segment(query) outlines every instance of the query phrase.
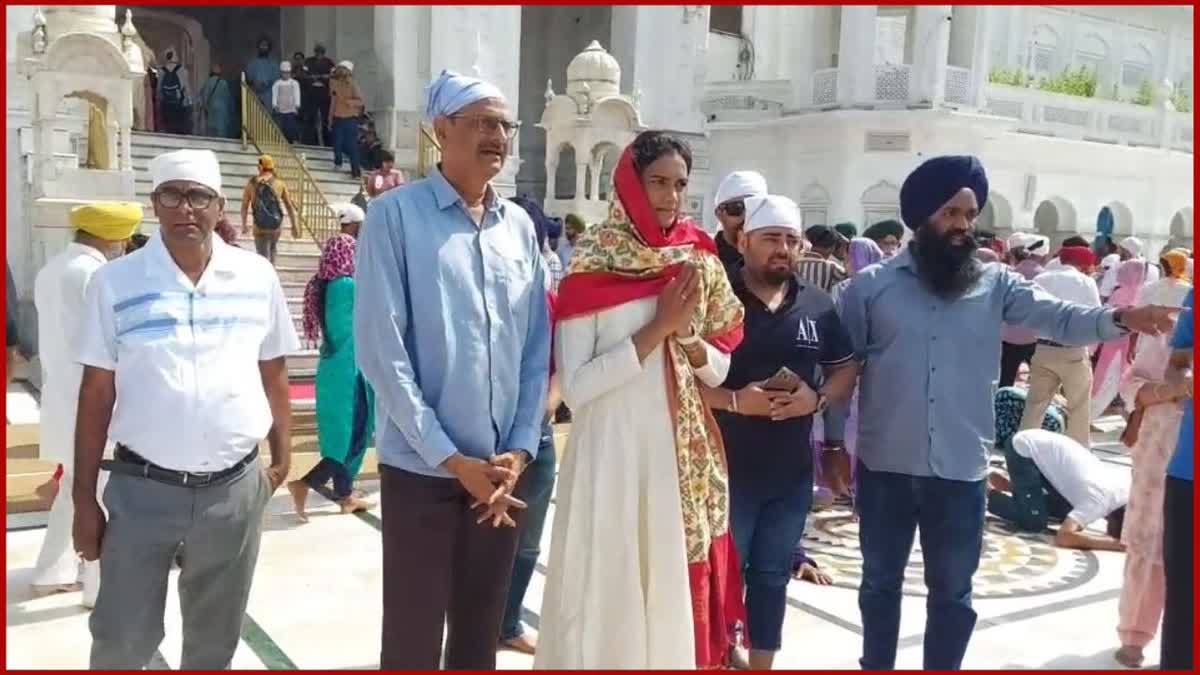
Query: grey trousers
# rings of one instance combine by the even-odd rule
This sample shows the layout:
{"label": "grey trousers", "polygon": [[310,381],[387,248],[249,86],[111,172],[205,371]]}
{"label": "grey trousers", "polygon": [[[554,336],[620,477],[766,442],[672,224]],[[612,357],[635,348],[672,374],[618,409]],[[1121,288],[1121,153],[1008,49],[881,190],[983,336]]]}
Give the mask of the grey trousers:
{"label": "grey trousers", "polygon": [[103,499],[109,519],[102,543],[100,560],[103,582],[89,625],[93,640],[89,667],[104,670],[144,669],[164,637],[164,615],[169,571],[179,545],[185,545],[186,555],[177,585],[184,627],[180,670],[207,670],[228,669],[238,643],[259,548],[264,511],[271,494],[270,484],[259,462],[251,462],[242,473],[222,484],[196,488],[174,486],[135,476],[112,472]]}

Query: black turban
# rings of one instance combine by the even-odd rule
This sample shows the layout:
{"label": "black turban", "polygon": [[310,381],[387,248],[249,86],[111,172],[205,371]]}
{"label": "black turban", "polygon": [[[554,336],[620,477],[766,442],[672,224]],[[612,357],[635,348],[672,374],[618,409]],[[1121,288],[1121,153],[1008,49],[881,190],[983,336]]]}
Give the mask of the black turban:
{"label": "black turban", "polygon": [[932,215],[964,187],[969,188],[975,193],[979,210],[987,203],[988,183],[984,168],[976,157],[964,155],[949,155],[931,158],[920,165],[905,180],[900,191],[901,214],[905,224],[913,230],[926,223]]}
{"label": "black turban", "polygon": [[888,236],[893,236],[898,239],[903,238],[903,225],[895,220],[889,219],[875,223],[866,229],[863,236],[878,243]]}
{"label": "black turban", "polygon": [[805,236],[812,246],[822,248],[833,248],[837,242],[837,237],[835,231],[831,228],[825,225],[813,225],[805,230]]}
{"label": "black turban", "polygon": [[853,223],[845,222],[834,225],[834,230],[843,237],[848,240],[852,239],[858,236],[858,231],[856,226]]}

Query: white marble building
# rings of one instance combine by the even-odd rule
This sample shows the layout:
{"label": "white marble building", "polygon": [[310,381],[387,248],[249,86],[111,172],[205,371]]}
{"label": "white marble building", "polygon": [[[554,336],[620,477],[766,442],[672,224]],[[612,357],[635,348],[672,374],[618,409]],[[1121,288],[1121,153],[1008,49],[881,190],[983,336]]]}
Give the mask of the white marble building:
{"label": "white marble building", "polygon": [[[1116,234],[1137,233],[1156,251],[1169,240],[1191,241],[1193,224],[1192,112],[1173,111],[1161,91],[1168,80],[1189,97],[1192,93],[1193,16],[1191,7],[763,6],[442,6],[48,7],[44,13],[104,27],[111,45],[123,45],[116,19],[131,11],[140,36],[153,52],[175,46],[197,87],[213,62],[236,74],[262,35],[272,40],[276,57],[324,44],[334,60],[352,59],[371,114],[402,165],[413,166],[426,82],[443,68],[480,73],[505,90],[524,125],[501,183],[506,190],[542,196],[553,213],[604,199],[616,146],[639,128],[666,128],[687,137],[696,151],[689,210],[713,226],[711,197],[720,174],[739,168],[761,169],[774,189],[801,202],[809,223],[851,221],[861,225],[896,214],[898,185],[922,157],[955,151],[979,154],[990,171],[993,193],[982,224],[1000,232],[1035,229],[1060,239],[1074,233],[1091,234],[1102,208],[1113,213]],[[22,69],[19,45],[34,29],[36,6],[7,7],[8,251],[21,289],[28,289],[46,245],[33,223],[34,167],[47,161],[69,164],[86,134],[86,113],[71,97],[36,104],[33,82]],[[1097,71],[1095,97],[1072,96],[988,81],[996,68],[1048,76],[1083,65]],[[593,115],[573,119],[570,143],[547,126],[556,98],[586,89],[595,91]],[[112,149],[117,161],[104,194],[122,195],[123,150]],[[1144,81],[1153,89],[1149,106],[1126,102],[1137,97]],[[128,121],[123,105],[114,105],[110,120]],[[36,110],[51,123],[35,134]],[[37,165],[35,139],[46,154]],[[573,117],[567,106],[554,124]],[[594,39],[601,49],[581,54]]]}
{"label": "white marble building", "polygon": [[[1164,80],[1192,95],[1193,16],[1191,7],[945,6],[714,7],[723,26],[709,36],[704,102],[713,175],[744,167],[762,169],[773,188],[800,201],[810,222],[850,221],[861,225],[898,212],[896,200],[901,180],[922,158],[937,154],[970,152],[981,156],[991,176],[992,198],[980,225],[997,231],[1036,230],[1060,240],[1071,234],[1093,235],[1101,208],[1112,212],[1115,234],[1139,234],[1155,253],[1170,239],[1191,244],[1193,223],[1193,116],[1165,105]],[[1083,66],[1096,72],[1095,97],[1082,97],[990,82],[992,70],[1023,71],[1041,78]],[[1144,82],[1154,91],[1149,105],[1132,104]]]}

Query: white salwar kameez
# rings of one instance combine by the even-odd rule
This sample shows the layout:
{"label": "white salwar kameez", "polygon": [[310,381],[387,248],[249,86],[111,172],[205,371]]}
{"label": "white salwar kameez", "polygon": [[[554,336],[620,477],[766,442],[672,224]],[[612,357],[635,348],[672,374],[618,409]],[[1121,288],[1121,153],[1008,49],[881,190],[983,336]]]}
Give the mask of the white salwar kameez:
{"label": "white salwar kameez", "polygon": [[[672,413],[668,397],[663,347],[658,347],[640,364],[631,336],[653,319],[657,298],[647,298],[558,323],[556,357],[564,400],[573,412],[572,429],[560,470],[548,575],[541,612],[535,669],[695,669],[695,642]],[[729,357],[705,343],[709,363],[694,372],[704,385],[720,386],[728,371]]]}

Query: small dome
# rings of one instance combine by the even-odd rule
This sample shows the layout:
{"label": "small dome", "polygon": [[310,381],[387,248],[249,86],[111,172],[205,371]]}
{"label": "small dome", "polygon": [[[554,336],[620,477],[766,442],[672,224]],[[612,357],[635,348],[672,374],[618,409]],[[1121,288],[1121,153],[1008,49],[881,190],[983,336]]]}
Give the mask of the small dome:
{"label": "small dome", "polygon": [[567,68],[567,94],[573,96],[588,90],[594,98],[619,95],[620,67],[616,59],[603,48],[598,41],[593,40],[586,49],[573,58]]}

